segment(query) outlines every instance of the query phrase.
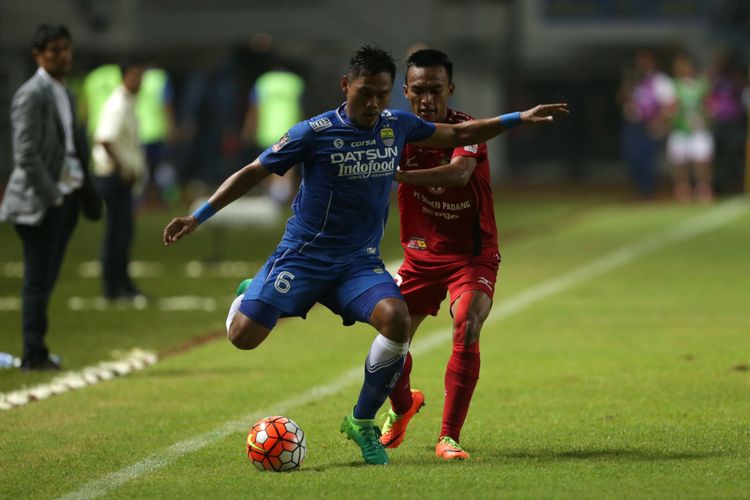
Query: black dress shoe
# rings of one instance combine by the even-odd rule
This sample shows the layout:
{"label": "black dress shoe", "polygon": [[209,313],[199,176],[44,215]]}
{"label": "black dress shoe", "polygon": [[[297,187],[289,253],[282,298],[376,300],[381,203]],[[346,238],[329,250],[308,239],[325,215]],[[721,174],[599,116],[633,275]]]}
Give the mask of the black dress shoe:
{"label": "black dress shoe", "polygon": [[53,354],[50,354],[47,359],[41,361],[29,362],[25,362],[20,366],[21,370],[26,372],[35,371],[59,371],[61,368],[61,364],[62,360],[61,357]]}

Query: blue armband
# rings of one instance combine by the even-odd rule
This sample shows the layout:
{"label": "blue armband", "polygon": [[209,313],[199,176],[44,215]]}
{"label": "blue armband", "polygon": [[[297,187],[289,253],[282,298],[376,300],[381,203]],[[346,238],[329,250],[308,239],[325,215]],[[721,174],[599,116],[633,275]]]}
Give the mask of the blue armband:
{"label": "blue armband", "polygon": [[499,116],[500,123],[506,128],[512,128],[522,124],[521,117],[521,112],[515,112],[511,113],[504,114]]}
{"label": "blue armband", "polygon": [[217,213],[208,201],[206,201],[197,209],[193,212],[192,216],[196,218],[199,224],[201,224]]}

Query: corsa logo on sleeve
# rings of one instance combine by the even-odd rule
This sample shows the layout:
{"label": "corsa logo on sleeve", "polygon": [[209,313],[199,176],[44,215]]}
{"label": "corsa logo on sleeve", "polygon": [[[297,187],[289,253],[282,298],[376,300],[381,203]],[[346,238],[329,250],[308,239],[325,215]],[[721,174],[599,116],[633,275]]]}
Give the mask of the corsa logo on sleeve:
{"label": "corsa logo on sleeve", "polygon": [[277,143],[272,146],[272,151],[277,152],[280,150],[289,142],[290,138],[288,134],[284,134],[279,140]]}
{"label": "corsa logo on sleeve", "polygon": [[382,140],[385,146],[390,147],[395,143],[395,135],[393,129],[388,127],[381,128],[380,135]]}

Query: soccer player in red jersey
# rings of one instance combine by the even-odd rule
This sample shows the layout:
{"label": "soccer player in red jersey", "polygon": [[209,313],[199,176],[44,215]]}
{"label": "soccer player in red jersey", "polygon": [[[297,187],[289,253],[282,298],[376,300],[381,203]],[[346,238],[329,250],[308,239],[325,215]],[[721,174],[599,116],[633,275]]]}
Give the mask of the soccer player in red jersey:
{"label": "soccer player in red jersey", "polygon": [[[491,309],[500,257],[498,246],[486,143],[461,147],[433,149],[407,144],[397,173],[402,245],[406,259],[395,276],[411,314],[411,339],[426,315],[436,315],[447,291],[450,296],[450,309],[453,320],[453,339],[452,352],[445,374],[445,398],[441,430],[435,455],[446,460],[465,460],[470,455],[459,446],[460,435],[479,375],[480,367],[479,337],[481,328]],[[470,120],[470,116],[448,108],[448,100],[455,88],[452,79],[452,63],[444,53],[433,49],[423,49],[408,57],[405,92],[414,113],[430,122],[457,123]],[[386,417],[380,442],[386,447],[395,448],[401,444],[408,422],[424,404],[424,394],[410,388],[411,357],[409,353],[402,373],[390,395],[391,409]],[[531,123],[521,114],[517,123]]]}

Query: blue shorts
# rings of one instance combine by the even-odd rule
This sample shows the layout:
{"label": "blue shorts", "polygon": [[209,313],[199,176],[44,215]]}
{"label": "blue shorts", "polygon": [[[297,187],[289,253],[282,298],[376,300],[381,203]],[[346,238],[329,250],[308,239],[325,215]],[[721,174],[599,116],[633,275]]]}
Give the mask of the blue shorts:
{"label": "blue shorts", "polygon": [[[292,249],[279,247],[255,276],[245,292],[243,301],[259,300],[280,310],[282,317],[299,316],[303,318],[316,302],[324,305],[336,314],[341,316],[345,325],[351,325],[356,321],[367,322],[376,304],[382,299],[391,297],[403,300],[401,293],[392,276],[387,272],[381,259],[377,257],[364,257],[338,263],[325,262],[302,255]],[[358,298],[357,307],[348,308]]]}

